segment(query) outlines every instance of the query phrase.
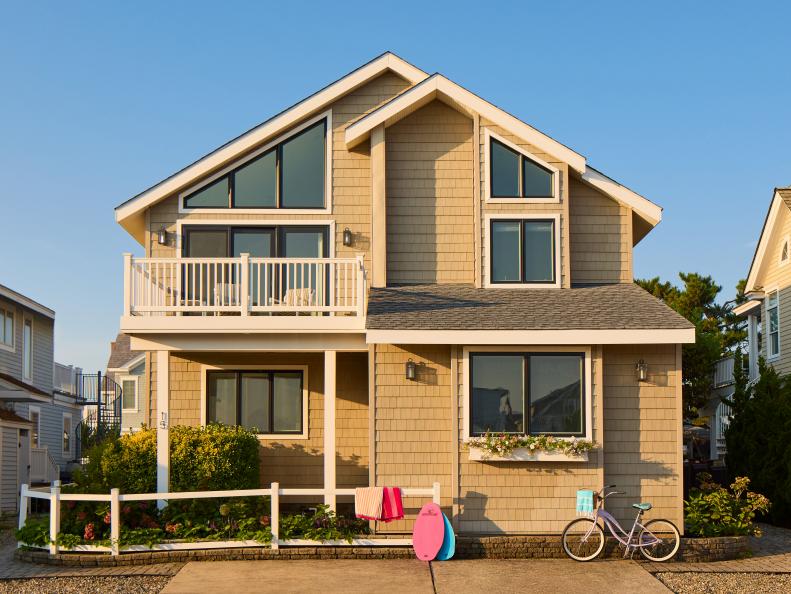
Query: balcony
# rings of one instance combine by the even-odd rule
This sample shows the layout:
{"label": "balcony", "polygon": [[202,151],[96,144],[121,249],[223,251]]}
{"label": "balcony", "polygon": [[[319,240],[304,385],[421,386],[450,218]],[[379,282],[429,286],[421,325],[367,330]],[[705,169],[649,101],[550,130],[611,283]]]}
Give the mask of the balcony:
{"label": "balcony", "polygon": [[120,330],[129,333],[201,332],[350,332],[364,329],[365,307],[365,273],[362,255],[355,258],[256,258],[246,254],[233,258],[137,258],[124,254],[124,308]]}

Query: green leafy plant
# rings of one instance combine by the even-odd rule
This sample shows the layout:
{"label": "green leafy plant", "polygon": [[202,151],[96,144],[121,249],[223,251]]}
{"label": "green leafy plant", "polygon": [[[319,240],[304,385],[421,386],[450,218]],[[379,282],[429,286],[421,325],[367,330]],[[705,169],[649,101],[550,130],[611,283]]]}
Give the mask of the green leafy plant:
{"label": "green leafy plant", "polygon": [[717,536],[731,536],[760,534],[754,523],[756,514],[767,512],[771,504],[766,497],[748,490],[750,480],[746,477],[736,478],[729,490],[713,482],[710,474],[700,472],[697,476],[699,488],[692,489],[688,499],[685,503],[685,525],[689,533],[704,537]]}
{"label": "green leafy plant", "polygon": [[570,455],[578,455],[596,448],[596,444],[589,440],[573,438],[569,439],[560,438],[549,435],[520,435],[500,433],[487,433],[483,436],[468,440],[468,447],[482,449],[488,456],[506,456],[512,453],[514,449],[523,448],[528,449],[531,453],[538,452],[560,452]]}
{"label": "green leafy plant", "polygon": [[35,518],[27,518],[23,527],[15,530],[15,537],[18,542],[33,546],[43,547],[48,546],[50,542],[48,521]]}
{"label": "green leafy plant", "polygon": [[57,534],[56,542],[58,546],[67,549],[72,549],[78,545],[83,544],[83,538],[75,534],[65,533],[62,532]]}
{"label": "green leafy plant", "polygon": [[350,543],[356,535],[368,533],[368,523],[364,521],[339,517],[325,505],[318,505],[312,513],[287,515],[280,518],[280,538],[285,540],[301,538],[320,541],[335,540],[345,540]]}

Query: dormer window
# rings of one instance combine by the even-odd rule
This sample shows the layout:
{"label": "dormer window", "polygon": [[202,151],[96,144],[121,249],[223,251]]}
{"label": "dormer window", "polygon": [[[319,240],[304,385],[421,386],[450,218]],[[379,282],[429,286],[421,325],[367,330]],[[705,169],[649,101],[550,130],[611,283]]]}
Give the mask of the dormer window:
{"label": "dormer window", "polygon": [[212,178],[197,189],[185,193],[182,197],[182,205],[184,210],[199,209],[324,209],[326,205],[326,172],[328,168],[327,131],[327,116],[319,119],[286,138],[261,149],[245,162]]}
{"label": "dormer window", "polygon": [[532,201],[558,201],[558,170],[540,159],[514,144],[487,131],[488,145],[488,169],[487,200],[496,200],[509,201],[517,199],[528,199]]}

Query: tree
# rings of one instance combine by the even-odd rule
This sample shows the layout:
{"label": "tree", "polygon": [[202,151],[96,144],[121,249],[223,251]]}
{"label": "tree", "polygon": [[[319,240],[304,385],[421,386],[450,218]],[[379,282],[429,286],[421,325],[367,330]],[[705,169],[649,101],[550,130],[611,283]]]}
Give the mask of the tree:
{"label": "tree", "polygon": [[686,418],[695,418],[698,409],[711,399],[713,375],[716,361],[743,345],[746,335],[743,322],[733,314],[733,307],[744,300],[744,280],[737,287],[737,298],[719,305],[715,300],[723,287],[716,284],[711,276],[703,276],[697,273],[678,273],[683,285],[683,290],[668,282],[662,282],[659,277],[648,279],[636,279],[636,283],[694,324],[696,339],[695,344],[683,344],[683,361],[682,365],[684,413]]}

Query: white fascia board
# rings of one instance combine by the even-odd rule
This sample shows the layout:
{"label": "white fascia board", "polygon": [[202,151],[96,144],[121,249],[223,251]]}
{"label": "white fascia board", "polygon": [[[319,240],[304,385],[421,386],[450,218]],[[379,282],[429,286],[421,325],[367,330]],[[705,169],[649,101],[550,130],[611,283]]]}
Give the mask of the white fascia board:
{"label": "white fascia board", "polygon": [[781,207],[784,203],[779,193],[775,191],[763,226],[757,247],[752,260],[745,287],[745,293],[760,290],[761,287],[757,286],[758,275],[763,263],[764,257],[769,245],[773,230],[780,212]]}
{"label": "white fascia board", "polygon": [[296,334],[274,333],[270,334],[206,334],[202,335],[158,334],[131,336],[131,346],[137,350],[201,351],[246,352],[292,351],[305,352],[322,352],[328,350],[355,352],[368,351],[363,332],[355,333]]}
{"label": "white fascia board", "polygon": [[367,344],[452,344],[475,345],[568,345],[591,344],[682,344],[695,342],[695,328],[686,329],[643,329],[631,330],[623,329],[601,330],[377,330],[369,329],[366,333]]}
{"label": "white fascia board", "polygon": [[593,186],[609,196],[633,209],[652,226],[656,226],[662,219],[662,208],[642,196],[620,184],[598,171],[588,166],[582,174],[582,180]]}
{"label": "white fascia board", "polygon": [[581,173],[586,169],[585,158],[569,148],[460,86],[440,74],[435,74],[428,78],[359,120],[345,130],[345,140],[347,147],[351,147],[365,140],[373,129],[382,124],[388,125],[398,120],[401,113],[411,113],[415,106],[431,100],[436,96],[445,97],[480,115],[491,122],[508,130],[523,140],[569,164],[569,166]]}
{"label": "white fascia board", "polygon": [[738,316],[744,316],[748,315],[761,307],[762,303],[762,300],[751,299],[733,309],[733,313]]}
{"label": "white fascia board", "polygon": [[144,192],[118,206],[115,210],[116,222],[126,227],[132,227],[127,220],[160,200],[192,182],[198,178],[232,160],[236,156],[252,148],[304,118],[327,107],[332,102],[366,83],[389,69],[414,84],[427,78],[428,74],[390,53],[386,53],[269,120],[256,127],[224,146],[218,149]]}
{"label": "white fascia board", "polygon": [[53,320],[55,319],[55,311],[42,305],[35,301],[7,287],[0,285],[0,296],[25,307]]}

